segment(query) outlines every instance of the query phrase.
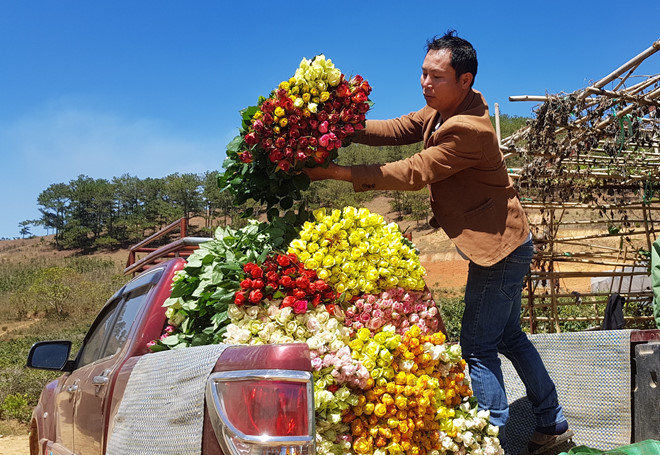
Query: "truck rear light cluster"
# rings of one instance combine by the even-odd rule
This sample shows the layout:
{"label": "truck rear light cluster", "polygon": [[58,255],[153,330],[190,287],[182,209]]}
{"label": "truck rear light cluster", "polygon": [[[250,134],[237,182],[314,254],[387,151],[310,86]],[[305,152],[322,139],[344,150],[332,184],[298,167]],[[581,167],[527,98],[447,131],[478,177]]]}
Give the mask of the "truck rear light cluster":
{"label": "truck rear light cluster", "polygon": [[226,455],[313,455],[315,451],[314,440],[315,436],[313,390],[312,376],[310,372],[283,370],[243,370],[213,373],[210,377],[207,386],[206,399],[208,404],[210,417],[217,439]]}

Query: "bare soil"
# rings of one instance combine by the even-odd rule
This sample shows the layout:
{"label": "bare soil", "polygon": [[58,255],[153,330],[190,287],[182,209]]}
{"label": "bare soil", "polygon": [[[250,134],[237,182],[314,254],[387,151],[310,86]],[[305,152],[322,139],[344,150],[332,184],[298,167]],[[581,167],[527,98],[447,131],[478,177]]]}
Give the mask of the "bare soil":
{"label": "bare soil", "polygon": [[13,455],[30,455],[29,446],[29,435],[20,435],[16,436],[0,436],[0,454]]}

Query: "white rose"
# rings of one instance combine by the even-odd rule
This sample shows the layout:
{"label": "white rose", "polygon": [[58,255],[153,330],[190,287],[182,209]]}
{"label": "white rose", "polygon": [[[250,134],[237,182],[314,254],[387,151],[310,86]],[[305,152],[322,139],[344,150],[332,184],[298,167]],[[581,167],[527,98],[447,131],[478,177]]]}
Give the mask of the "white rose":
{"label": "white rose", "polygon": [[259,311],[259,306],[247,306],[245,312],[246,316],[250,319],[256,319],[258,315]]}

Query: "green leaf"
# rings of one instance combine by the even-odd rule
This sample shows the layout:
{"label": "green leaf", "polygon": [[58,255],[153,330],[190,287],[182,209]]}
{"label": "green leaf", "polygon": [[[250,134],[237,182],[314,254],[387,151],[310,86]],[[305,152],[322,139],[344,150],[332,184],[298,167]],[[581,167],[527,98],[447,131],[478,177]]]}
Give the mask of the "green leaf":
{"label": "green leaf", "polygon": [[176,346],[180,342],[178,334],[174,334],[166,337],[162,340],[160,342],[166,346],[171,347]]}
{"label": "green leaf", "polygon": [[238,152],[239,152],[244,145],[244,141],[242,135],[237,135],[239,136],[234,137],[231,142],[227,145],[227,151]]}
{"label": "green leaf", "polygon": [[289,196],[285,197],[280,201],[280,206],[281,206],[283,210],[289,210],[293,205],[294,201],[292,197],[287,197]]}
{"label": "green leaf", "polygon": [[296,188],[303,191],[308,189],[311,183],[311,180],[306,174],[300,173],[293,176],[292,181]]}
{"label": "green leaf", "polygon": [[217,313],[216,313],[212,316],[211,321],[216,327],[218,327],[224,323],[229,320],[227,311],[221,311]]}
{"label": "green leaf", "polygon": [[267,219],[270,221],[274,221],[272,220],[278,217],[279,217],[279,209],[278,209],[275,207],[271,207],[267,212]]}
{"label": "green leaf", "polygon": [[297,220],[297,217],[294,211],[287,211],[284,215],[283,219],[287,224],[291,225],[295,225]]}

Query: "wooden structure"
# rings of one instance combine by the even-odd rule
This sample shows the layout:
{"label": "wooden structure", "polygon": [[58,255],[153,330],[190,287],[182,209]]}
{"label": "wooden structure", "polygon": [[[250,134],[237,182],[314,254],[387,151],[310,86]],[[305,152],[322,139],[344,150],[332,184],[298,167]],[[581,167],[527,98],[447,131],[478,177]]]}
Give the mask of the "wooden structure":
{"label": "wooden structure", "polygon": [[[643,62],[660,50],[660,38],[647,49],[605,77],[582,90],[554,95],[509,97],[511,101],[541,101],[536,110],[536,117],[523,128],[501,141],[501,146],[529,216],[538,250],[527,285],[525,317],[531,331],[560,331],[573,321],[600,326],[608,299],[614,293],[626,298],[626,326],[646,328],[654,326],[651,315],[652,293],[649,282],[650,250],[660,228],[660,86],[660,74],[640,75],[635,73]],[[591,281],[591,287],[578,289],[573,283],[578,279]],[[586,305],[594,309],[590,313],[583,310]],[[576,312],[576,305],[583,307]]]}

